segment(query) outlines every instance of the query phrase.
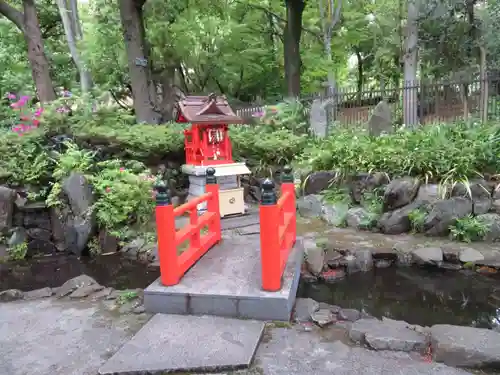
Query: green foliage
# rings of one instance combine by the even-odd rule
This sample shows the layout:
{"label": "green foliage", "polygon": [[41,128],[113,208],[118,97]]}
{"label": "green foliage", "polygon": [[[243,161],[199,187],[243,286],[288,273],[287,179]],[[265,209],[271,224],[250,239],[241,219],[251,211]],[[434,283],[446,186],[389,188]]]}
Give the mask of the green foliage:
{"label": "green foliage", "polygon": [[0,131],[0,183],[5,183],[13,186],[43,184],[49,180],[52,168],[52,162],[48,152],[44,145],[43,135],[41,131],[32,131],[25,135],[20,136],[12,131]]}
{"label": "green foliage", "polygon": [[302,102],[296,99],[289,99],[274,106],[270,106],[266,107],[264,115],[261,119],[264,125],[268,125],[274,127],[281,128],[289,130],[295,134],[307,134],[309,131],[309,126],[306,109]]}
{"label": "green foliage", "polygon": [[139,163],[130,163],[125,169],[121,160],[113,160],[98,163],[99,172],[90,179],[97,195],[97,200],[93,207],[98,223],[102,227],[107,228],[110,232],[120,238],[127,234],[122,231],[133,224],[140,227],[151,221],[154,210],[153,187],[155,177]]}
{"label": "green foliage", "polygon": [[23,242],[21,243],[8,248],[8,256],[10,260],[21,260],[25,258],[28,250],[27,243]]}
{"label": "green foliage", "polygon": [[409,212],[408,217],[410,221],[411,228],[413,232],[418,233],[423,231],[423,225],[425,221],[425,219],[427,215],[427,211],[421,208],[417,209],[415,209]]}
{"label": "green foliage", "polygon": [[383,211],[383,198],[381,194],[381,189],[375,189],[372,191],[366,191],[363,193],[362,202],[363,207],[369,212],[375,215],[381,215]]}
{"label": "green foliage", "polygon": [[336,186],[332,186],[321,193],[322,197],[323,196],[324,201],[325,201],[332,204],[339,203],[350,205],[352,204],[351,198],[350,198],[348,190],[345,188],[340,187]]}
{"label": "green foliage", "polygon": [[476,177],[482,173],[494,173],[500,169],[499,159],[500,153],[499,133],[500,127],[498,123],[479,124],[458,122],[450,124],[439,124],[423,127],[413,131],[402,129],[393,134],[380,137],[371,137],[367,134],[358,130],[336,129],[333,134],[322,142],[308,148],[300,159],[301,164],[313,170],[335,170],[345,175],[361,172],[383,171],[392,176],[415,176],[428,181],[440,181],[448,183],[467,182],[469,178]]}
{"label": "green foliage", "polygon": [[450,233],[452,238],[456,240],[469,243],[469,242],[482,240],[484,237],[488,229],[488,226],[476,217],[470,215],[464,218],[458,219],[454,225],[450,226]]}

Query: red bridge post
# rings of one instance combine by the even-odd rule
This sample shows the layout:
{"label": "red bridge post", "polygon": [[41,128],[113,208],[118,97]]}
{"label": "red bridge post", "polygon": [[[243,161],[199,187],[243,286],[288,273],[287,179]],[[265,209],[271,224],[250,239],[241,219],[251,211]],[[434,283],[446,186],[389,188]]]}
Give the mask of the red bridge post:
{"label": "red bridge post", "polygon": [[291,167],[288,166],[284,168],[281,178],[282,182],[281,192],[281,196],[278,200],[275,190],[275,186],[272,180],[266,179],[262,185],[262,194],[260,208],[260,234],[261,256],[262,288],[267,291],[277,291],[281,289],[281,281],[283,273],[287,263],[288,257],[296,241],[296,213],[295,190],[294,181]]}

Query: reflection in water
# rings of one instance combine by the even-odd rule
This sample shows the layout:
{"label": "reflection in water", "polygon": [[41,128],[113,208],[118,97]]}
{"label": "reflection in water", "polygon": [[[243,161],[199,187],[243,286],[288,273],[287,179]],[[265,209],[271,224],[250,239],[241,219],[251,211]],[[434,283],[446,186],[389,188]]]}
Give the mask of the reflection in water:
{"label": "reflection in water", "polygon": [[11,289],[19,289],[25,291],[46,287],[58,287],[71,278],[84,274],[93,278],[102,285],[120,289],[145,288],[159,276],[159,268],[149,268],[144,264],[124,258],[117,254],[103,256],[92,259],[83,257],[79,259],[75,256],[60,255],[38,258],[20,262],[0,264],[0,290]]}
{"label": "reflection in water", "polygon": [[325,302],[347,308],[356,308],[379,318],[383,316],[394,319],[407,321],[408,323],[429,326],[435,324],[444,324],[465,325],[490,328],[500,323],[500,280],[471,273],[444,270],[412,268],[395,268],[375,269],[370,272],[349,275],[346,279],[334,284],[301,284],[298,296],[312,298],[320,302]]}

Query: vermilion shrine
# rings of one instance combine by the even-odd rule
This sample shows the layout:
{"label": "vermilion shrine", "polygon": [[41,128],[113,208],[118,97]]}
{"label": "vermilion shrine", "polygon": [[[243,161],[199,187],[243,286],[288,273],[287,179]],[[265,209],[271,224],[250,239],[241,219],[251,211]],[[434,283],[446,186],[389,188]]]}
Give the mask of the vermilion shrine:
{"label": "vermilion shrine", "polygon": [[[179,102],[177,117],[178,122],[191,122],[191,128],[185,131],[186,163],[182,170],[189,175],[190,185],[188,202],[174,209],[165,182],[156,184],[156,220],[159,258],[161,277],[144,290],[144,305],[147,311],[153,313],[215,315],[267,320],[289,320],[297,291],[303,254],[303,245],[296,237],[296,209],[294,180],[291,168],[285,167],[281,174],[281,193],[279,199],[275,189],[274,182],[268,179],[262,184],[261,201],[258,213],[243,215],[230,215],[244,212],[243,191],[240,185],[239,175],[251,173],[244,163],[238,163],[233,160],[231,146],[228,134],[228,125],[243,122],[231,109],[225,99],[211,95],[207,97],[188,97]],[[227,224],[238,220],[242,221],[236,228],[248,227],[247,218],[252,219],[253,230],[246,234],[223,236],[223,230],[235,228]]]}
{"label": "vermilion shrine", "polygon": [[[232,155],[232,148],[228,132],[230,124],[240,124],[244,121],[234,113],[225,98],[212,94],[208,96],[189,96],[179,101],[176,110],[176,121],[182,123],[191,123],[191,128],[184,131],[185,141],[186,164],[182,166],[182,171],[189,176],[189,190],[188,201],[205,193],[205,187],[206,171],[209,166],[215,168],[217,180],[220,188],[219,196],[220,212],[222,217],[229,215],[245,213],[244,192],[241,186],[240,175],[250,174],[248,167],[243,163],[234,162]],[[206,209],[206,204],[201,204],[198,208],[201,212]]]}

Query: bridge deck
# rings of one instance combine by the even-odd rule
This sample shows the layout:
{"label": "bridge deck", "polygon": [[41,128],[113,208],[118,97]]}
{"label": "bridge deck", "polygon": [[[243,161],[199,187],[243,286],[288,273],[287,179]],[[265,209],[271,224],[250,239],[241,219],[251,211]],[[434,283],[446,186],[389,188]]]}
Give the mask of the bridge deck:
{"label": "bridge deck", "polygon": [[282,289],[278,292],[266,292],[261,289],[260,246],[260,239],[258,234],[245,235],[228,235],[223,233],[223,241],[208,251],[184,276],[179,284],[171,287],[165,287],[157,280],[150,285],[144,292],[144,302],[146,310],[153,313],[209,315],[267,320],[279,320],[288,321],[294,304],[300,275],[300,269],[303,252],[303,245],[299,238],[290,256],[283,276]]}

